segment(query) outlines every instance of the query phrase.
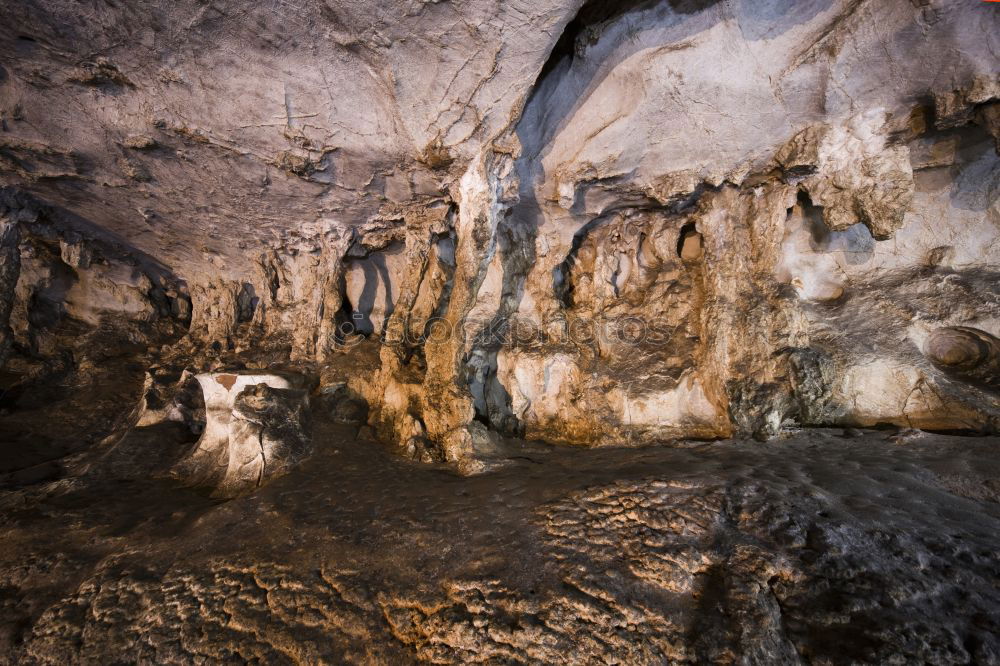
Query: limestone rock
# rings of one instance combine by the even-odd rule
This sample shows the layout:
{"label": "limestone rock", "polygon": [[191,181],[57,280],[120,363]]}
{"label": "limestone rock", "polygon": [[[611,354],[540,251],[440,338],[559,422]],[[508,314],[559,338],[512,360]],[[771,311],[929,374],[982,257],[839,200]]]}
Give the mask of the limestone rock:
{"label": "limestone rock", "polygon": [[216,492],[221,495],[236,495],[256,488],[286,473],[308,456],[312,449],[308,420],[308,395],[304,390],[275,388],[265,383],[245,387],[236,398],[229,427],[229,463],[226,475]]}
{"label": "limestone rock", "polygon": [[[0,541],[0,662],[603,663],[999,663],[995,437],[1000,428],[1000,6],[976,0],[352,0],[79,2],[7,0],[0,21]],[[319,377],[323,388],[312,402],[305,377]]]}
{"label": "limestone rock", "polygon": [[136,423],[138,428],[168,421],[183,423],[193,434],[200,435],[205,426],[205,408],[201,385],[192,371],[186,367],[178,375],[163,368],[151,368],[146,374],[142,391],[142,398],[138,407],[139,417]]}
{"label": "limestone rock", "polygon": [[339,423],[361,425],[367,422],[368,405],[361,396],[353,392],[343,381],[323,388],[321,392],[323,397],[324,408],[328,410],[333,420]]}
{"label": "limestone rock", "polygon": [[309,454],[311,445],[307,422],[308,396],[304,390],[294,387],[300,380],[279,375],[217,372],[196,375],[204,393],[206,420],[204,432],[190,452],[173,470],[173,476],[193,485],[211,487],[216,496],[229,497],[252,491],[266,482],[283,474]]}
{"label": "limestone rock", "polygon": [[[984,3],[890,2],[737,3],[733,2],[604,3],[549,0],[528,7],[488,1],[320,6],[244,7],[227,0],[210,11],[181,5],[153,13],[119,6],[75,14],[53,1],[22,7],[0,31],[0,41],[15,57],[0,79],[5,197],[19,198],[20,267],[9,318],[19,364],[97,348],[97,331],[111,330],[135,349],[155,349],[182,367],[289,362],[317,371],[378,342],[377,361],[346,382],[368,403],[370,424],[399,451],[422,451],[468,470],[491,466],[502,436],[529,436],[584,445],[747,434],[767,438],[801,425],[911,425],[993,429],[1000,405],[981,383],[956,381],[922,353],[931,330],[967,325],[996,336],[996,131],[995,17]],[[327,36],[304,49],[298,31]],[[169,61],[151,68],[149,56],[169,52]]]}
{"label": "limestone rock", "polygon": [[1000,389],[1000,339],[984,331],[970,327],[946,327],[935,330],[928,338],[926,344],[926,353],[932,362],[948,371],[973,382],[980,383],[995,390]]}
{"label": "limestone rock", "polygon": [[778,162],[791,173],[804,169],[811,171],[801,185],[809,194],[814,204],[823,207],[823,219],[832,231],[842,231],[859,222],[864,223],[876,239],[887,240],[901,226],[912,201],[914,185],[908,147],[887,145],[883,131],[885,119],[883,110],[874,109],[840,126],[812,128],[803,131],[776,156]]}
{"label": "limestone rock", "polygon": [[400,288],[397,277],[401,275],[405,268],[405,256],[402,246],[391,246],[385,250],[375,252],[362,259],[350,262],[345,274],[345,295],[352,305],[351,322],[354,329],[364,334],[380,335],[384,330],[386,322],[392,313]]}

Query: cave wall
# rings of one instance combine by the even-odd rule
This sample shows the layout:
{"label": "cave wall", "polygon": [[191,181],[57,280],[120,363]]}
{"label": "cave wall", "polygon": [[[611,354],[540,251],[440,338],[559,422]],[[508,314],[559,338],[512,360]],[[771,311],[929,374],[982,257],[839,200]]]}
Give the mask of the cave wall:
{"label": "cave wall", "polygon": [[187,328],[174,357],[200,363],[227,354],[253,366],[284,359],[316,370],[376,344],[370,367],[351,378],[352,390],[367,397],[374,429],[417,457],[449,461],[468,471],[487,469],[500,437],[512,435],[591,446],[649,442],[666,438],[773,437],[789,427],[895,425],[948,430],[996,430],[1000,406],[992,369],[997,357],[1000,103],[997,12],[983,3],[904,0],[585,2],[475,2],[317,3],[246,8],[230,2],[94,7],[75,17],[58,1],[17,5],[0,38],[15,56],[0,75],[0,184],[64,208],[128,244],[130,255],[155,257],[172,286],[122,257],[104,261],[68,231],[39,231],[26,219],[0,227],[4,265],[0,278],[0,355],[13,339],[32,350],[31,327],[55,301],[74,321],[98,327],[110,311],[129,322],[173,317]]}
{"label": "cave wall", "polygon": [[[381,412],[410,438],[414,431],[445,440],[445,457],[465,458],[470,448],[489,456],[492,432],[589,445],[635,443],[673,437],[774,436],[785,427],[807,425],[875,426],[882,424],[948,430],[993,430],[998,417],[996,390],[966,381],[928,356],[928,337],[943,327],[972,326],[996,349],[997,156],[993,120],[997,91],[996,58],[988,52],[995,15],[936,3],[816,3],[754,5],[722,3],[644,5],[580,26],[566,53],[554,51],[511,134],[502,140],[516,142],[513,164],[497,149],[464,176],[479,181],[479,227],[490,232],[467,259],[477,302],[461,317],[462,341],[424,350],[458,366],[458,390],[444,400],[422,403],[428,384],[405,391]],[[960,55],[929,68],[924,35],[937,35]],[[978,350],[975,363],[990,364],[994,351]],[[448,430],[435,424],[450,401]],[[726,61],[724,72],[697,65]]]}
{"label": "cave wall", "polygon": [[117,357],[139,355],[152,348],[173,343],[186,334],[192,307],[185,283],[156,261],[67,211],[41,203],[33,197],[11,189],[0,190],[0,226],[3,230],[3,265],[0,274],[0,319],[6,326],[3,340],[5,365],[17,374],[30,374],[53,363],[71,367]]}

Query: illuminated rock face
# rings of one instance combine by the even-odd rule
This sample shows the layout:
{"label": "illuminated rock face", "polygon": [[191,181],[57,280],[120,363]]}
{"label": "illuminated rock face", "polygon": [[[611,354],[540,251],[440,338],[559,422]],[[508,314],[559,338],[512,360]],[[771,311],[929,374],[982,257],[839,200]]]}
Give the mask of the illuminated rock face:
{"label": "illuminated rock face", "polygon": [[261,0],[2,0],[0,33],[0,663],[253,663],[1000,664],[1000,445],[1000,129],[1000,3],[971,0]]}
{"label": "illuminated rock face", "polygon": [[749,435],[768,439],[792,425],[897,426],[988,431],[997,428],[1000,403],[985,370],[957,373],[935,331],[970,329],[1000,336],[998,169],[997,11],[987,3],[827,0],[803,2],[549,0],[527,4],[495,1],[243,4],[226,0],[209,8],[188,2],[79,10],[55,2],[13,3],[0,32],[9,59],[0,72],[0,185],[4,186],[0,246],[0,353],[23,370],[41,358],[94,356],[109,330],[139,348],[162,349],[162,363],[210,369],[213,356],[228,355],[250,368],[292,362],[317,375],[363,348],[382,347],[346,381],[370,404],[369,424],[404,451],[473,472],[491,468],[503,435],[590,446]]}
{"label": "illuminated rock face", "polygon": [[986,332],[968,327],[946,327],[934,331],[929,337],[926,346],[926,354],[933,363],[961,378],[995,390],[1000,389],[1000,340]]}
{"label": "illuminated rock face", "polygon": [[229,497],[252,491],[270,480],[286,473],[294,464],[307,456],[311,448],[307,419],[308,393],[294,387],[294,379],[277,375],[232,373],[200,373],[196,378],[203,390],[206,415],[204,431],[192,450],[174,469],[173,474],[184,482],[212,488],[214,496]]}

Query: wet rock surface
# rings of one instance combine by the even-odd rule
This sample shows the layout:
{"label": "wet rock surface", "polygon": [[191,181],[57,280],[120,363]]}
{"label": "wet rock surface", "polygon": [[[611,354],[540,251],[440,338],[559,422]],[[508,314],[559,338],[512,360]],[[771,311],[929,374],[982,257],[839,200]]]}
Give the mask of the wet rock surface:
{"label": "wet rock surface", "polygon": [[[444,466],[406,461],[361,429],[314,407],[310,459],[248,495],[222,502],[162,477],[162,470],[185,455],[192,435],[182,424],[167,422],[135,428],[114,444],[62,460],[62,470],[50,478],[9,482],[0,493],[2,616],[0,659],[14,663],[265,661],[272,663],[459,663],[501,661],[528,663],[993,663],[1000,655],[997,591],[1000,459],[996,439],[878,431],[810,430],[770,443],[731,441],[667,448],[583,450],[512,441],[505,467],[484,475],[462,478]],[[259,386],[242,391],[241,400],[276,390]]]}

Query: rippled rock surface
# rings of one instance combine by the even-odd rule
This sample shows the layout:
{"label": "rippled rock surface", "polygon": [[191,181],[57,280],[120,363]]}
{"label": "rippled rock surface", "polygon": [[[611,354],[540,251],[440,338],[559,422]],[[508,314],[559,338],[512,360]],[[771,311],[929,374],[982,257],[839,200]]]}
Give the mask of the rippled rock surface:
{"label": "rippled rock surface", "polygon": [[1000,3],[968,0],[147,0],[70,3],[59,0],[5,0],[0,26],[0,509],[0,661],[16,663],[208,662],[389,663],[997,663],[997,437],[1000,420]]}
{"label": "rippled rock surface", "polygon": [[994,583],[1000,573],[1000,459],[997,439],[883,432],[808,431],[774,443],[720,442],[677,448],[580,450],[523,444],[501,470],[472,478],[409,460],[319,410],[314,413],[313,457],[249,495],[222,503],[166,480],[149,481],[163,464],[183,455],[190,439],[181,424],[137,427],[110,449],[79,458],[56,479],[1,491],[2,519],[0,659],[14,663],[265,661],[272,663],[468,663],[478,661],[533,663],[991,663],[1000,658],[1000,601]]}

